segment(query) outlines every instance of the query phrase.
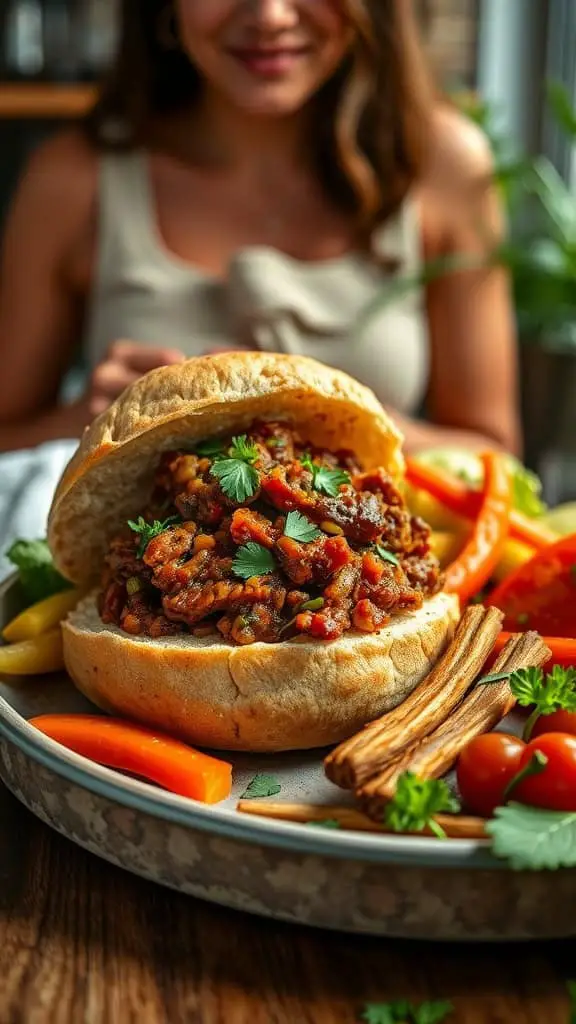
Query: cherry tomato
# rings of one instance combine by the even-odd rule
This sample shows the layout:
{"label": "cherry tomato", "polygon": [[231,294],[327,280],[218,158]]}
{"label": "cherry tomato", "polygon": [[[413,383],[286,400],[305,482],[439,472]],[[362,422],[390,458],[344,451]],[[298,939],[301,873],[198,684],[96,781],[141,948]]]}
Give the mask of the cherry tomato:
{"label": "cherry tomato", "polygon": [[576,736],[576,712],[572,712],[564,710],[560,710],[546,716],[541,715],[537,720],[532,732],[532,738],[551,733],[561,733]]}
{"label": "cherry tomato", "polygon": [[563,538],[537,552],[533,558],[520,566],[502,581],[489,596],[487,603],[503,610],[505,614],[503,629],[507,631],[535,630],[544,636],[564,638],[576,638],[576,533]]}
{"label": "cherry tomato", "polygon": [[477,814],[488,817],[492,814],[494,808],[502,804],[506,787],[519,770],[519,765],[526,746],[518,737],[500,732],[481,734],[473,739],[461,753],[456,769],[458,785],[462,799],[469,808]]}
{"label": "cherry tomato", "polygon": [[547,764],[541,772],[530,776],[520,782],[511,792],[510,799],[535,806],[558,811],[576,811],[576,736],[558,733],[548,733],[528,743],[520,758],[519,772],[528,765],[537,750],[547,757]]}

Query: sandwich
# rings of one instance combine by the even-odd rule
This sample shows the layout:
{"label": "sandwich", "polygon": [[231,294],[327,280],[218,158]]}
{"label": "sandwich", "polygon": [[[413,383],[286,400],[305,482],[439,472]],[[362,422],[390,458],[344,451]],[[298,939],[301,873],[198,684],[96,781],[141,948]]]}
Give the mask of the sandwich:
{"label": "sandwich", "polygon": [[406,698],[429,671],[451,639],[460,613],[457,598],[442,591],[442,575],[429,547],[430,528],[408,511],[403,496],[402,435],[370,390],[347,375],[309,358],[267,353],[227,353],[154,370],[128,388],[112,406],[88,427],[56,490],[49,517],[48,540],[57,569],[87,594],[63,624],[64,661],[77,688],[101,709],[168,731],[198,746],[224,750],[277,751],[323,747],[341,741]]}

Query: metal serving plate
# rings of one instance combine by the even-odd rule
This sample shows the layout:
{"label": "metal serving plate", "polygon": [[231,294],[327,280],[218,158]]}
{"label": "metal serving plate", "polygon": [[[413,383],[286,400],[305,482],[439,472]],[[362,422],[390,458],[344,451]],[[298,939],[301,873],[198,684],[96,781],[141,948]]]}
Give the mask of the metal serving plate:
{"label": "metal serving plate", "polygon": [[[127,870],[184,893],[247,912],[308,925],[353,932],[422,939],[503,940],[570,936],[576,934],[576,870],[547,873],[514,872],[492,856],[485,842],[382,835],[336,831],[242,815],[235,810],[237,799],[257,771],[275,774],[282,786],[281,800],[343,805],[347,796],[324,778],[321,751],[280,756],[221,755],[234,764],[234,791],[230,800],[209,808],[99,766],[61,747],[27,724],[27,719],[40,713],[96,711],[75,689],[66,675],[14,681],[0,676],[0,777],[17,798],[40,819],[83,848]],[[0,623],[5,624],[18,609],[18,587],[10,579],[0,586]]]}

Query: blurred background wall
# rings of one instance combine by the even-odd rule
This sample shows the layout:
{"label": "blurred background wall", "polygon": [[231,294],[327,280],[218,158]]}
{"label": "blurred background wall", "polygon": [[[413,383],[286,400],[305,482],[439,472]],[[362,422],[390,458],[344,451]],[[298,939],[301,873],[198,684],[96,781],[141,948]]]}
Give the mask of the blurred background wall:
{"label": "blurred background wall", "polygon": [[[548,172],[548,189],[556,188],[556,197],[547,194],[544,204],[564,211],[576,188],[576,121],[570,126],[568,113],[561,127],[545,103],[543,85],[549,78],[563,84],[568,101],[576,99],[576,0],[417,0],[432,61],[446,89],[455,94],[476,96],[490,105],[491,128],[510,150],[510,160],[515,153],[542,154],[557,177],[552,183]],[[95,81],[106,67],[115,46],[117,0],[0,0],[0,226],[21,168],[29,152],[44,136],[80,115],[90,105]],[[537,311],[541,320],[525,319],[527,297],[544,292],[551,281],[550,264],[530,268],[529,278],[514,277],[521,338],[522,399],[526,439],[526,461],[541,474],[550,501],[576,497],[576,233],[568,238],[564,223],[543,228],[544,249],[554,239],[557,285],[569,330],[560,330],[551,312],[559,303],[551,291],[546,309]]]}

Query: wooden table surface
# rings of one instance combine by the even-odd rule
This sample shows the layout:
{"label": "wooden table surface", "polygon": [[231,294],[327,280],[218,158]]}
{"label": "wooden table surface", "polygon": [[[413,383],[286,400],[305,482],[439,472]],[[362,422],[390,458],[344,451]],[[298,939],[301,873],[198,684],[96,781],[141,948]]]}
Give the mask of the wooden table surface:
{"label": "wooden table surface", "polygon": [[351,1024],[360,1019],[363,1004],[396,998],[453,1000],[455,1024],[570,1024],[566,980],[576,975],[576,942],[515,946],[427,945],[318,932],[257,919],[186,898],[120,871],[73,846],[33,818],[0,786],[0,1024],[157,1024]]}

